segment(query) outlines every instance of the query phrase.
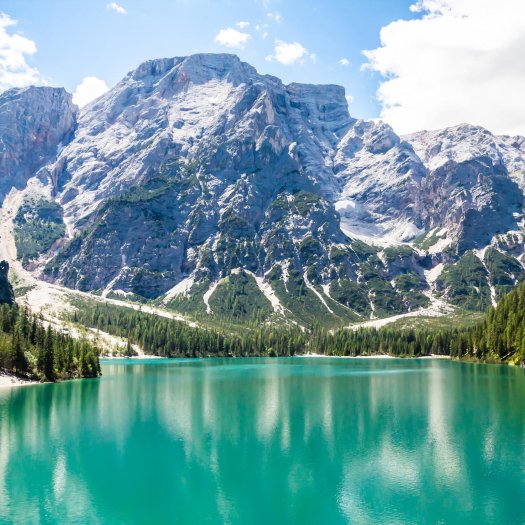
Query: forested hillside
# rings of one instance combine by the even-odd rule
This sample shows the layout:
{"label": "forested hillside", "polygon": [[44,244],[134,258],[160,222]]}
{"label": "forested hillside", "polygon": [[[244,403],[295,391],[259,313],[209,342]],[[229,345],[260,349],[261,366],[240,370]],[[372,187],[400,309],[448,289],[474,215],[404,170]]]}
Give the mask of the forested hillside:
{"label": "forested hillside", "polygon": [[464,333],[460,344],[467,354],[479,357],[485,356],[491,359],[519,363],[525,363],[525,284],[522,284],[504,296],[495,309],[490,307],[484,323]]}
{"label": "forested hillside", "polygon": [[86,377],[95,377],[100,375],[100,368],[97,349],[85,340],[77,340],[66,334],[53,330],[50,325],[45,328],[43,322],[23,308],[3,304],[0,308],[0,369],[13,373],[18,376],[36,380],[47,381]]}
{"label": "forested hillside", "polygon": [[14,295],[12,287],[8,279],[9,265],[6,261],[0,261],[0,304],[5,303],[11,305],[14,301]]}
{"label": "forested hillside", "polygon": [[77,340],[66,334],[55,331],[49,326],[45,327],[43,321],[30,313],[27,309],[21,308],[14,303],[14,297],[12,288],[7,278],[9,267],[8,262],[0,261],[0,370],[28,379],[47,381],[85,377],[95,377],[100,375],[100,367],[98,357],[98,350],[87,341]]}
{"label": "forested hillside", "polygon": [[504,362],[521,363],[525,360],[525,284],[503,297],[497,308],[490,308],[484,321],[471,327],[460,327],[447,329],[386,327],[381,329],[344,329],[329,331],[319,326],[313,326],[304,331],[293,325],[287,328],[279,327],[266,324],[247,328],[242,333],[190,327],[184,323],[108,304],[101,304],[87,308],[80,308],[74,315],[74,321],[123,337],[128,337],[131,342],[139,345],[145,353],[171,357],[242,356],[256,356],[265,355],[284,356],[311,353],[328,355],[349,356],[384,354],[407,357],[431,355],[448,355],[454,358],[492,362]]}

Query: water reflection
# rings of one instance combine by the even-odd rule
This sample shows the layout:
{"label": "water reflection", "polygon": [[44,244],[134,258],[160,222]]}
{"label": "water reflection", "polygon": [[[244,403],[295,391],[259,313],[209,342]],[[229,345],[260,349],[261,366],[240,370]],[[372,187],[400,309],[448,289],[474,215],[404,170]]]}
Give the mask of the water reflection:
{"label": "water reflection", "polygon": [[296,359],[121,362],[105,365],[103,379],[14,389],[0,391],[0,521],[46,523],[189,523],[439,523],[523,522],[525,418],[524,402],[525,378],[522,370],[425,360]]}

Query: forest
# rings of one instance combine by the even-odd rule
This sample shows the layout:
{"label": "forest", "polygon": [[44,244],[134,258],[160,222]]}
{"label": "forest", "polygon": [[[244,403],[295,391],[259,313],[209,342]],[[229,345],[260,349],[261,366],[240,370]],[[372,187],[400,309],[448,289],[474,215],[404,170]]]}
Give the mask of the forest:
{"label": "forest", "polygon": [[5,303],[0,306],[0,369],[14,374],[20,377],[34,380],[51,382],[68,379],[87,377],[97,377],[100,373],[98,350],[85,340],[78,340],[65,333],[54,330],[49,324],[46,328],[42,319],[30,314],[26,308]]}
{"label": "forest", "polygon": [[453,327],[449,329],[385,327],[380,329],[373,328],[328,330],[315,325],[304,331],[294,325],[287,327],[265,324],[234,333],[224,330],[193,328],[182,322],[160,317],[123,307],[99,303],[90,308],[81,308],[75,312],[73,320],[78,323],[129,339],[133,343],[139,345],[145,353],[169,357],[250,356],[287,356],[310,353],[339,356],[350,356],[384,354],[403,357],[413,357],[429,355],[448,355],[453,358],[491,362],[523,363],[525,359],[525,283],[504,296],[496,308],[490,307],[484,321],[470,327]]}
{"label": "forest", "polygon": [[[76,309],[71,320],[76,323],[129,339],[125,355],[133,355],[131,343],[139,345],[146,354],[170,357],[285,356],[290,356],[310,353],[331,356],[351,356],[385,354],[402,357],[413,357],[429,355],[447,355],[453,358],[489,362],[503,362],[523,364],[525,360],[525,283],[504,296],[496,308],[490,307],[484,320],[473,326],[444,329],[395,327],[328,330],[318,325],[314,325],[305,330],[295,325],[284,326],[265,324],[251,325],[243,331],[232,332],[226,329],[194,328],[182,322],[106,303],[95,303]],[[87,340],[78,340],[66,333],[55,330],[26,309],[16,305],[2,304],[0,308],[0,368],[24,378],[45,381],[100,376],[99,351]]]}

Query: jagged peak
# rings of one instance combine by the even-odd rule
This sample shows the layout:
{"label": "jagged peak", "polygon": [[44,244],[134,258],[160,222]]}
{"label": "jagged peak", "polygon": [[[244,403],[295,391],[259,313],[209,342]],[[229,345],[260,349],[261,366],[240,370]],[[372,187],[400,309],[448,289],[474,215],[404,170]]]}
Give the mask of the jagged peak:
{"label": "jagged peak", "polygon": [[480,125],[475,125],[467,123],[461,123],[456,125],[438,129],[430,130],[421,130],[413,133],[402,135],[401,138],[408,141],[413,140],[419,137],[432,137],[436,138],[450,136],[457,137],[463,139],[467,139],[468,137],[484,135],[492,137],[496,136],[486,128]]}
{"label": "jagged peak", "polygon": [[34,98],[39,99],[49,97],[61,97],[72,104],[72,95],[62,87],[38,86],[31,85],[29,86],[11,88],[1,93],[0,94],[0,103],[7,101],[12,101],[18,99]]}
{"label": "jagged peak", "polygon": [[[271,83],[278,85],[284,85],[281,79],[273,75],[259,73],[256,68],[241,60],[237,55],[228,53],[199,53],[191,55],[147,60],[139,65],[136,69],[130,71],[125,78],[131,78],[137,80],[149,77],[162,77],[178,66],[187,72],[202,70],[208,70],[213,72],[218,76],[226,76],[234,72],[247,77],[260,77]],[[293,82],[284,86],[290,91],[298,91],[315,93],[322,92],[332,93],[345,98],[345,87],[334,84],[317,84]]]}
{"label": "jagged peak", "polygon": [[214,80],[225,80],[235,85],[261,82],[272,88],[285,89],[296,98],[305,98],[310,96],[328,101],[335,101],[339,104],[347,106],[344,87],[332,84],[311,84],[294,82],[286,85],[279,78],[272,75],[259,73],[254,67],[243,61],[235,54],[219,53],[199,53],[186,56],[156,59],[145,61],[136,68],[128,73],[116,87],[117,89],[125,87],[136,82],[152,87],[167,84],[179,84],[183,86],[189,83],[199,84]]}
{"label": "jagged peak", "polygon": [[335,94],[343,97],[346,101],[345,92],[345,88],[342,86],[334,84],[317,84],[301,83],[293,82],[285,86],[287,90],[292,91],[297,91],[306,92],[314,94],[319,93],[328,93]]}
{"label": "jagged peak", "polygon": [[246,62],[242,62],[237,55],[224,53],[220,54],[206,53],[199,53],[186,56],[154,59],[146,61],[141,64],[135,69],[129,72],[125,79],[142,80],[153,78],[159,79],[171,73],[175,69],[175,73],[179,73],[193,81],[206,81],[212,78],[224,78],[233,75],[240,77],[252,77],[258,75],[257,70]]}
{"label": "jagged peak", "polygon": [[367,120],[357,119],[353,124],[342,139],[340,144],[340,148],[346,154],[355,153],[356,149],[363,148],[373,154],[381,153],[385,153],[394,147],[400,144],[401,140],[390,125],[380,119]]}

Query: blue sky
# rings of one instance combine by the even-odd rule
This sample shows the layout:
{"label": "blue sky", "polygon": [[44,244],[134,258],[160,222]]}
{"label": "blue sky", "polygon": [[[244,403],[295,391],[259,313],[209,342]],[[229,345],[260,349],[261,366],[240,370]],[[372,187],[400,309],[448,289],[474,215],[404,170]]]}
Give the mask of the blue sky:
{"label": "blue sky", "polygon": [[[367,118],[379,116],[380,106],[375,96],[380,76],[370,71],[361,71],[361,66],[366,60],[361,51],[379,46],[379,30],[394,19],[416,17],[409,9],[412,0],[214,0],[120,0],[116,3],[125,10],[126,15],[110,8],[107,0],[2,0],[0,10],[19,22],[13,31],[19,32],[36,43],[37,51],[26,60],[52,85],[63,86],[72,93],[85,76],[95,76],[112,85],[143,61],[152,58],[183,55],[199,52],[234,52],[261,72],[275,75],[287,82],[336,83],[344,86],[353,99],[350,108],[354,115]],[[267,58],[273,54],[276,40],[288,43],[299,43],[307,52],[302,59],[288,65]],[[229,48],[214,41],[220,30],[229,28],[251,36],[242,48]],[[235,26],[239,21],[250,22],[248,27]],[[351,63],[345,66],[338,62],[344,58]]]}
{"label": "blue sky", "polygon": [[0,90],[35,83],[63,86],[75,95],[80,106],[117,82],[128,72],[147,59],[203,52],[233,52],[262,72],[276,75],[286,82],[335,83],[345,87],[349,96],[351,115],[363,118],[381,117],[399,133],[441,128],[465,122],[481,125],[496,133],[525,135],[525,70],[523,56],[525,45],[525,0],[331,0],[0,0]]}

